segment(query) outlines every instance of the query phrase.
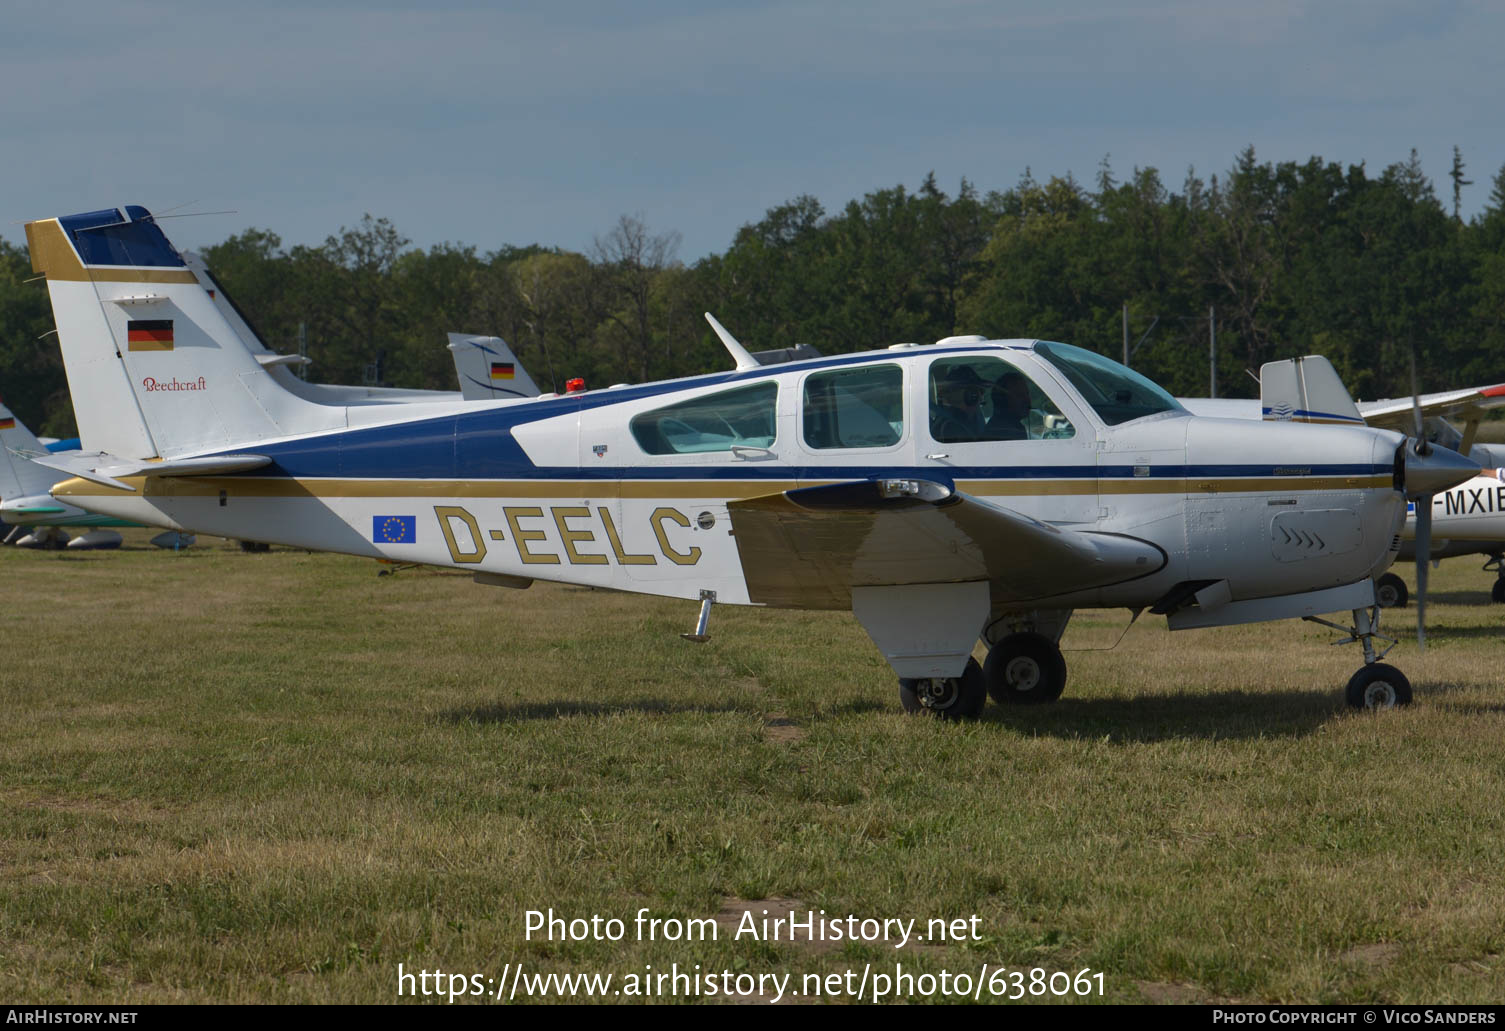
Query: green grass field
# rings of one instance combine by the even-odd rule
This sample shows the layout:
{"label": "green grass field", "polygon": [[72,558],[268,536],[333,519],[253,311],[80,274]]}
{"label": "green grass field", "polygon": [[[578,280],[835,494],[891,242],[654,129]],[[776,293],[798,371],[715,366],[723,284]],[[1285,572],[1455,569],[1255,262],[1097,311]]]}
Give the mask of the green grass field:
{"label": "green grass field", "polygon": [[[1501,618],[1473,559],[1452,560],[1434,574],[1428,652],[1414,648],[1414,609],[1386,620],[1404,639],[1390,657],[1417,685],[1411,709],[1372,715],[1347,711],[1340,691],[1361,657],[1322,628],[1293,622],[1174,634],[1148,615],[1115,647],[1126,613],[1081,612],[1065,638],[1071,674],[1065,699],[1043,710],[990,708],[970,726],[903,716],[889,669],[850,615],[717,608],[704,647],[678,639],[694,622],[694,604],[544,585],[522,592],[477,586],[464,574],[413,568],[383,577],[373,562],[282,550],[252,556],[215,541],[176,556],[145,547],[146,531],[127,531],[127,550],[78,556],[0,549],[5,614],[0,682],[0,1000],[12,1002],[397,1002],[397,967],[493,976],[521,961],[529,973],[628,973],[671,968],[802,974],[890,968],[976,972],[980,966],[1102,973],[1108,1001],[1498,1001],[1505,997],[1505,703]],[[978,918],[981,940],[914,947],[730,940],[738,909],[795,909],[874,918]],[[526,940],[524,912],[551,908],[562,916],[627,920],[622,942]],[[726,920],[716,942],[634,941],[631,918],[644,907],[653,916]]]}

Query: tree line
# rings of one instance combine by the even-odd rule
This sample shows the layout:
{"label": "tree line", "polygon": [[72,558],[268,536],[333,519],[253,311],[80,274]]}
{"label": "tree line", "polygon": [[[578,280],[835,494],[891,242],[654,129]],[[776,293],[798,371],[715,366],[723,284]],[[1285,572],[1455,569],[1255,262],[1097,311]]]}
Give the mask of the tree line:
{"label": "tree line", "polygon": [[[503,336],[545,390],[579,375],[591,386],[674,377],[727,368],[730,361],[700,315],[709,309],[752,350],[809,343],[828,355],[967,333],[1062,340],[1120,359],[1127,330],[1133,366],[1180,395],[1209,393],[1209,334],[1215,331],[1219,396],[1253,396],[1262,362],[1311,352],[1329,356],[1357,399],[1410,393],[1412,355],[1422,391],[1505,380],[1505,167],[1496,174],[1484,212],[1466,221],[1459,214],[1466,167],[1455,147],[1448,205],[1415,157],[1371,175],[1363,164],[1260,162],[1249,147],[1226,173],[1205,180],[1189,172],[1176,192],[1150,167],[1118,180],[1106,158],[1090,187],[1068,175],[1040,181],[1027,172],[1012,189],[982,194],[966,180],[950,195],[930,175],[916,188],[881,188],[830,213],[814,197],[798,196],[740,229],[726,251],[687,264],[678,259],[679,236],[625,215],[584,254],[534,244],[485,252],[461,243],[415,249],[388,219],[369,216],[314,246],[285,247],[274,231],[252,227],[204,250],[205,260],[270,348],[285,352],[306,349],[315,381],[455,389],[445,331]],[[0,240],[0,396],[38,432],[69,436],[74,421],[43,283],[33,282],[25,249]]]}

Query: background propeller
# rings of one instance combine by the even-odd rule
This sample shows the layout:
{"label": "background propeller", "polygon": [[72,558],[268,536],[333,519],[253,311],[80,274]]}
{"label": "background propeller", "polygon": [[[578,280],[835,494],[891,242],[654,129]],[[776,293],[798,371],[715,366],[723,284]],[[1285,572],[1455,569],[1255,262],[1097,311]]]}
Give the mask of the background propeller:
{"label": "background propeller", "polygon": [[[1416,496],[1415,556],[1417,585],[1416,600],[1418,650],[1424,652],[1426,644],[1425,631],[1425,614],[1430,555],[1433,506],[1433,494]],[[1426,438],[1422,413],[1420,406],[1414,346],[1410,355],[1410,367],[1415,427],[1415,441],[1411,448],[1418,457],[1427,457],[1432,450]]]}

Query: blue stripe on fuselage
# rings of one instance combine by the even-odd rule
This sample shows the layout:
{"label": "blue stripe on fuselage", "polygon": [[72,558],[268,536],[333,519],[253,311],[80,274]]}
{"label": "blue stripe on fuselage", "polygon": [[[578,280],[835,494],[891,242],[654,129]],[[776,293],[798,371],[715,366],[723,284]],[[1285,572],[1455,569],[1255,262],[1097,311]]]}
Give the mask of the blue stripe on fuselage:
{"label": "blue stripe on fuselage", "polygon": [[[351,429],[294,440],[234,449],[268,455],[273,464],[246,475],[267,477],[394,479],[714,480],[863,479],[882,477],[917,477],[943,482],[959,479],[1142,479],[1292,476],[1289,465],[1243,464],[1151,466],[1148,471],[1128,465],[898,467],[894,465],[801,465],[728,461],[725,465],[645,464],[628,467],[567,466],[538,468],[511,436],[515,427],[592,409],[722,384],[736,384],[789,373],[789,364],[743,371],[727,371],[672,381],[576,394],[419,420]],[[1302,476],[1362,476],[1391,473],[1391,465],[1329,464],[1302,468]],[[868,353],[798,362],[802,370],[884,362],[884,356]],[[927,355],[1009,349],[1004,345],[970,345],[952,348],[926,348]]]}

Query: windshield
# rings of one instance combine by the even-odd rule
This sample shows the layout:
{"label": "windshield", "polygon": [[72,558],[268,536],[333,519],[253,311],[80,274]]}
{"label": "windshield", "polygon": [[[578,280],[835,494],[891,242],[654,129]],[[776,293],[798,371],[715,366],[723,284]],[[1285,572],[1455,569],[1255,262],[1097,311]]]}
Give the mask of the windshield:
{"label": "windshield", "polygon": [[1035,350],[1059,369],[1105,423],[1115,425],[1157,413],[1183,410],[1181,405],[1167,392],[1147,378],[1112,360],[1082,348],[1058,343],[1038,342]]}

